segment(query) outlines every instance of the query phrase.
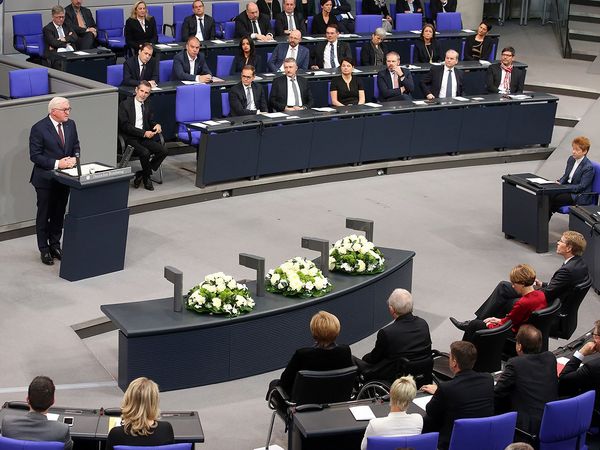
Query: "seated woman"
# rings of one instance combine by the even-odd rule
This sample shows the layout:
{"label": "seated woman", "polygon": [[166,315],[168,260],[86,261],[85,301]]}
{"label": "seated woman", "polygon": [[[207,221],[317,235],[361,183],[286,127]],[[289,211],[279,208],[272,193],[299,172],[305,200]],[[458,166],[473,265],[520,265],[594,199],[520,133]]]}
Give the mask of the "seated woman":
{"label": "seated woman", "polygon": [[122,413],[121,425],[111,429],[108,435],[106,443],[106,450],[114,450],[114,446],[118,445],[141,446],[156,446],[174,443],[174,435],[171,423],[157,420],[159,416],[159,390],[157,384],[148,378],[140,377],[130,383],[124,395],[121,407]]}
{"label": "seated woman", "polygon": [[312,35],[324,35],[326,32],[327,26],[331,24],[338,24],[336,17],[332,13],[333,4],[332,0],[320,0],[322,10],[320,14],[316,14],[313,16],[312,29]]}
{"label": "seated woman", "polygon": [[422,5],[420,0],[396,0],[396,9],[397,13],[419,13],[423,14],[423,10]]}
{"label": "seated woman", "polygon": [[354,365],[349,345],[336,345],[335,341],[339,334],[341,327],[338,318],[334,315],[324,311],[320,311],[312,317],[310,324],[310,330],[315,343],[312,347],[299,348],[288,363],[279,380],[274,380],[270,383],[269,392],[279,384],[288,395],[292,393],[294,381],[298,371],[303,370],[325,371],[346,368]]}
{"label": "seated woman", "polygon": [[141,45],[147,42],[154,44],[158,44],[158,38],[155,19],[148,14],[145,1],[137,1],[133,7],[130,16],[126,21],[124,29],[124,34],[127,46],[133,53],[133,55],[137,55]]}
{"label": "seated woman", "polygon": [[465,332],[463,340],[471,342],[474,340],[475,332],[482,329],[490,329],[499,327],[505,324],[508,320],[512,320],[512,332],[517,333],[520,326],[528,321],[532,312],[547,307],[547,303],[545,295],[543,291],[534,289],[534,284],[536,280],[536,274],[533,268],[527,264],[520,264],[513,268],[510,273],[510,281],[514,290],[521,296],[514,304],[509,313],[504,318],[489,317],[482,320],[476,319],[466,322],[458,322],[455,318],[450,318],[454,325]]}
{"label": "seated woman", "polygon": [[340,66],[341,76],[335,77],[331,80],[330,91],[332,106],[345,106],[365,103],[365,93],[362,78],[353,76],[353,71],[354,67],[353,62],[350,58],[343,58]]}
{"label": "seated woman", "polygon": [[230,75],[241,73],[243,66],[250,65],[255,68],[255,72],[259,73],[263,72],[262,61],[259,55],[256,53],[254,41],[246,35],[240,39],[238,55],[236,54],[232,63]]}
{"label": "seated woman", "polygon": [[269,16],[269,19],[273,19],[282,12],[281,6],[278,0],[257,0],[256,3],[259,9],[259,13]]}
{"label": "seated woman", "polygon": [[361,59],[361,66],[385,66],[386,62],[386,55],[388,51],[387,47],[384,41],[386,37],[386,32],[383,28],[379,27],[372,33],[371,40],[362,45],[360,57]]}
{"label": "seated woman", "polygon": [[407,409],[416,396],[417,391],[416,384],[412,376],[408,375],[395,380],[390,389],[390,412],[387,417],[376,418],[370,420],[365,432],[361,445],[361,450],[367,449],[367,438],[370,436],[393,436],[416,435],[421,434],[423,426],[423,417],[418,413],[407,414]]}
{"label": "seated woman", "polygon": [[382,16],[382,26],[386,31],[391,32],[393,28],[393,20],[390,14],[386,4],[386,0],[363,0],[362,9],[362,15],[378,15]]}
{"label": "seated woman", "polygon": [[422,29],[420,37],[415,43],[414,58],[414,62],[421,63],[430,63],[443,61],[444,57],[441,47],[435,37],[435,27],[431,24],[425,24]]}
{"label": "seated woman", "polygon": [[476,34],[468,37],[465,42],[464,57],[464,61],[477,60],[488,60],[493,46],[492,39],[487,35],[492,28],[491,24],[484,21],[482,21],[479,26]]}

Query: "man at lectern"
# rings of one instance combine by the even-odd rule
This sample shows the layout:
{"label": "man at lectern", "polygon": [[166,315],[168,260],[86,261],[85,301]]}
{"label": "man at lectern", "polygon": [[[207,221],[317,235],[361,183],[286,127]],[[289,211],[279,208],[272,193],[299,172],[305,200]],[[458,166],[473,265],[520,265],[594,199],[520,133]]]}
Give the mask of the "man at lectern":
{"label": "man at lectern", "polygon": [[47,265],[53,265],[55,259],[61,260],[62,256],[60,241],[69,193],[69,188],[53,179],[51,171],[57,169],[65,169],[74,167],[76,163],[75,155],[80,152],[80,146],[76,126],[70,118],[71,107],[68,99],[61,97],[54,97],[48,104],[48,116],[36,123],[31,130],[29,140],[30,159],[34,164],[30,180],[36,190],[37,200],[36,228],[37,240],[42,262]]}

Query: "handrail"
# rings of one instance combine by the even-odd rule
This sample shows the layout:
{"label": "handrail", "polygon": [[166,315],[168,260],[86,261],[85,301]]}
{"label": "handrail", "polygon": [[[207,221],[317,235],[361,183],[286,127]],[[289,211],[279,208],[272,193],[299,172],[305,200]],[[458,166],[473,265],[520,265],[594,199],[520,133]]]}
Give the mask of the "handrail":
{"label": "handrail", "polygon": [[[570,0],[550,0],[549,5],[548,20],[552,25],[554,32],[559,44],[563,58],[570,58],[571,56],[572,50],[569,39],[569,24],[570,4]],[[546,15],[546,11],[544,11],[544,16]]]}

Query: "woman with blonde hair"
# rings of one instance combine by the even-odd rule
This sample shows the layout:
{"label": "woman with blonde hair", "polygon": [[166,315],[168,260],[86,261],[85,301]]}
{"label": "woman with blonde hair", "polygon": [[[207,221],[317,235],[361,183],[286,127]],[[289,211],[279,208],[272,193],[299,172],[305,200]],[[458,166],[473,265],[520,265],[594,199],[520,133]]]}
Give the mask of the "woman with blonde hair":
{"label": "woman with blonde hair", "polygon": [[106,450],[113,450],[114,446],[118,445],[141,446],[156,446],[174,443],[174,434],[170,422],[158,421],[159,413],[159,392],[158,385],[148,378],[140,377],[130,383],[124,395],[121,406],[122,414],[121,426],[113,427],[107,436]]}
{"label": "woman with blonde hair", "polygon": [[154,44],[158,44],[158,38],[155,19],[147,12],[147,6],[144,0],[139,0],[133,5],[130,17],[126,20],[124,32],[127,47],[133,51],[135,57],[142,45],[147,42]]}

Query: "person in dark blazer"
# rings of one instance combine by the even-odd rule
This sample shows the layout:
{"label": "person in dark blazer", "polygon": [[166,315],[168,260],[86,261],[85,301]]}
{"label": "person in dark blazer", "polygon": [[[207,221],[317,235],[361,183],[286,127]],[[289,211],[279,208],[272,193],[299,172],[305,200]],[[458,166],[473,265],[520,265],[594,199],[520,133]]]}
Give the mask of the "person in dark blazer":
{"label": "person in dark blazer", "polygon": [[362,14],[367,15],[377,15],[382,16],[382,27],[388,31],[392,31],[393,25],[393,20],[390,14],[385,0],[363,0],[362,7]]}
{"label": "person in dark blazer", "polygon": [[387,68],[381,71],[377,75],[377,81],[379,92],[379,101],[389,101],[412,100],[411,92],[414,90],[414,81],[411,73],[408,69],[400,67],[400,57],[398,53],[389,51],[386,55],[386,64]]}
{"label": "person in dark blazer", "polygon": [[464,61],[479,60],[489,60],[493,45],[492,38],[487,35],[492,28],[492,25],[484,21],[482,21],[479,26],[476,34],[468,37],[465,42],[464,53]]}
{"label": "person in dark blazer", "polygon": [[298,67],[296,61],[292,58],[287,58],[284,62],[284,75],[278,77],[273,80],[269,101],[270,106],[274,112],[288,111],[292,111],[311,108],[313,104],[313,98],[306,79],[302,77],[297,76],[297,71]]}
{"label": "person in dark blazer", "polygon": [[319,35],[326,34],[327,27],[331,25],[336,25],[339,29],[338,22],[336,16],[332,13],[333,5],[333,0],[320,0],[321,8],[321,13],[315,13],[313,17],[311,35]]}
{"label": "person in dark blazer", "polygon": [[278,14],[275,18],[275,36],[289,35],[290,31],[295,30],[299,30],[302,34],[306,34],[306,25],[301,13],[296,10],[296,4],[295,0],[283,0],[283,11]]}
{"label": "person in dark blazer", "polygon": [[47,265],[53,265],[53,259],[62,259],[60,240],[62,233],[65,211],[69,195],[69,188],[55,180],[52,175],[52,170],[73,168],[76,164],[76,156],[80,151],[80,146],[76,126],[70,118],[71,107],[68,99],[61,97],[54,97],[48,104],[48,116],[36,123],[31,129],[29,140],[30,159],[34,164],[30,180],[36,191],[37,201],[36,228],[37,242],[42,262]]}
{"label": "person in dark blazer", "polygon": [[60,421],[53,420],[49,420],[47,416],[48,410],[54,403],[55,386],[52,380],[45,376],[38,376],[33,379],[28,388],[27,401],[30,411],[26,414],[6,414],[3,418],[0,429],[1,435],[7,438],[31,441],[47,441],[64,442],[64,450],[70,450],[74,447],[70,435],[70,428],[67,424]]}
{"label": "person in dark blazer", "polygon": [[359,65],[364,66],[382,66],[386,65],[386,55],[388,52],[387,46],[384,41],[386,37],[386,32],[383,28],[379,27],[372,33],[371,40],[363,44],[360,56],[361,60]]}
{"label": "person in dark blazer", "polygon": [[[432,66],[429,71],[422,77],[421,82],[422,91],[427,99],[455,97],[463,95],[463,74],[461,70],[454,68],[458,62],[458,52],[451,49],[446,52],[444,65],[438,66]],[[453,81],[448,81],[450,77]]]}
{"label": "person in dark blazer", "polygon": [[[543,283],[536,278],[535,287],[543,291],[548,304],[552,304],[556,298],[560,298],[569,292],[573,287],[582,282],[589,276],[588,268],[582,257],[586,247],[586,240],[580,233],[573,231],[565,231],[557,243],[556,253],[563,257],[564,262],[561,266],[553,275],[549,282]],[[502,317],[508,313],[520,296],[508,281],[501,281],[494,290],[475,313],[476,317],[483,320],[488,317]]]}
{"label": "person in dark blazer", "polygon": [[216,39],[216,28],[214,19],[209,15],[204,13],[204,4],[202,0],[195,0],[192,5],[192,7],[194,14],[186,17],[183,22],[181,36],[185,42],[191,36],[196,36],[201,41]]}
{"label": "person in dark blazer", "polygon": [[232,86],[229,92],[229,100],[231,116],[236,116],[253,115],[259,112],[268,112],[266,96],[262,87],[254,82],[255,76],[255,68],[250,65],[243,67],[241,74],[241,82]]}
{"label": "person in dark blazer", "polygon": [[337,25],[328,25],[326,31],[326,41],[319,42],[313,50],[311,69],[332,68],[338,68],[343,58],[348,58],[353,59],[352,51],[348,43],[339,40],[339,31]]}
{"label": "person in dark blazer", "polygon": [[351,12],[351,7],[350,3],[346,0],[332,0],[332,7],[331,14],[335,16],[339,29],[343,33],[354,33],[355,29],[355,22],[354,17]]}
{"label": "person in dark blazer", "polygon": [[432,432],[439,432],[438,448],[444,450],[448,447],[455,419],[468,418],[480,418],[494,415],[494,381],[491,374],[475,372],[473,367],[477,359],[477,350],[471,342],[457,341],[452,343],[450,347],[449,366],[454,375],[453,379],[439,384],[423,385],[420,390],[434,395],[426,406],[426,415],[424,419],[423,433]]}
{"label": "person in dark blazer", "polygon": [[372,351],[363,356],[362,360],[354,359],[365,379],[392,380],[396,377],[396,365],[400,357],[404,357],[410,360],[420,360],[431,356],[431,338],[427,322],[421,318],[413,315],[413,300],[410,292],[404,289],[395,289],[387,300],[388,310],[394,321],[378,331],[375,345]]}
{"label": "person in dark blazer", "polygon": [[253,2],[249,2],[246,6],[245,11],[241,12],[235,19],[235,30],[234,37],[239,38],[245,36],[249,36],[253,39],[261,41],[267,41],[272,40],[272,36],[269,16],[261,14],[259,12],[258,6]]}
{"label": "person in dark blazer", "polygon": [[424,13],[422,5],[420,0],[396,0],[396,13]]}
{"label": "person in dark blazer", "polygon": [[420,38],[415,41],[414,60],[417,63],[428,63],[441,62],[443,57],[443,52],[441,47],[435,36],[435,27],[431,24],[426,24],[422,27]]}
{"label": "person in dark blazer", "polygon": [[257,0],[256,4],[258,5],[259,11],[261,15],[265,15],[269,17],[269,20],[274,19],[280,14],[282,10],[281,5],[278,0]]}
{"label": "person in dark blazer", "polygon": [[156,87],[158,82],[158,61],[153,56],[153,45],[150,43],[144,43],[140,49],[137,56],[133,56],[127,59],[123,65],[123,80],[122,85],[125,86],[137,87],[142,79],[143,80],[149,81],[152,87]]}
{"label": "person in dark blazer", "polygon": [[200,41],[194,36],[190,36],[186,43],[186,49],[176,55],[173,59],[173,66],[171,80],[188,81],[195,81],[205,83],[212,81],[212,74],[207,64],[204,56],[200,51]]}
{"label": "person in dark blazer", "polygon": [[552,212],[558,211],[561,206],[574,205],[583,205],[592,204],[595,200],[594,196],[590,195],[580,195],[578,194],[591,192],[595,174],[593,165],[587,156],[591,144],[589,139],[583,136],[579,136],[572,141],[572,155],[568,159],[564,174],[558,181],[562,185],[568,188],[569,192],[563,193],[553,196],[550,200],[550,208]]}
{"label": "person in dark blazer", "polygon": [[64,7],[57,5],[51,9],[52,21],[43,27],[43,36],[45,48],[45,57],[51,67],[60,69],[57,64],[56,56],[58,52],[67,51],[72,51],[76,50],[77,35],[65,22],[65,16]]}
{"label": "person in dark blazer", "polygon": [[496,414],[502,414],[509,411],[514,411],[518,412],[517,427],[531,434],[538,434],[544,410],[545,404],[558,399],[558,380],[556,366],[556,357],[549,351],[541,352],[542,344],[542,333],[532,325],[526,324],[521,326],[516,336],[516,348],[517,356],[509,359],[494,388]]}
{"label": "person in dark blazer", "polygon": [[308,49],[300,45],[302,36],[299,30],[294,30],[288,34],[288,44],[281,43],[276,46],[272,53],[271,57],[267,63],[268,70],[274,72],[283,71],[283,63],[285,59],[291,57],[295,59],[299,69],[306,70],[308,69],[310,58],[310,53]]}
{"label": "person in dark blazer", "polygon": [[71,0],[71,3],[65,7],[65,23],[77,34],[78,38],[76,44],[78,49],[84,50],[94,48],[98,45],[96,45],[97,30],[95,21],[90,9],[82,6],[82,0]]}
{"label": "person in dark blazer", "polygon": [[158,38],[155,19],[147,13],[147,9],[145,1],[139,0],[133,6],[130,17],[126,21],[124,31],[125,38],[127,47],[136,55],[142,44],[149,42],[153,44],[158,44]]}
{"label": "person in dark blazer", "polygon": [[241,73],[243,67],[249,65],[253,66],[258,73],[264,72],[263,67],[263,59],[256,51],[254,41],[247,36],[241,38],[238,52],[235,56],[231,66],[230,73],[231,75]]}
{"label": "person in dark blazer", "polygon": [[500,63],[495,63],[489,66],[486,73],[486,88],[488,92],[493,93],[508,94],[523,93],[525,76],[525,70],[520,68],[514,67],[513,63],[515,52],[514,47],[505,47],[502,50]]}
{"label": "person in dark blazer", "polygon": [[135,97],[129,97],[120,103],[118,111],[118,117],[119,131],[125,139],[125,145],[131,145],[134,149],[134,155],[139,157],[142,167],[141,171],[136,172],[133,183],[135,188],[138,188],[142,181],[146,190],[155,190],[150,178],[152,171],[157,171],[168,154],[167,149],[154,139],[162,132],[161,126],[153,118],[152,108],[148,98],[151,92],[151,84],[146,81],[141,81],[135,90]]}
{"label": "person in dark blazer", "polygon": [[438,13],[449,12],[456,12],[457,4],[457,0],[431,0],[430,6],[431,10],[432,18],[435,22]]}

